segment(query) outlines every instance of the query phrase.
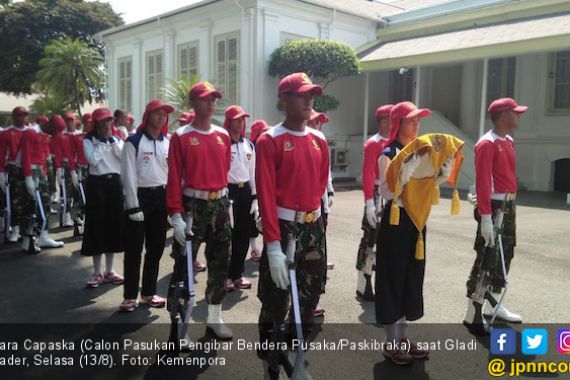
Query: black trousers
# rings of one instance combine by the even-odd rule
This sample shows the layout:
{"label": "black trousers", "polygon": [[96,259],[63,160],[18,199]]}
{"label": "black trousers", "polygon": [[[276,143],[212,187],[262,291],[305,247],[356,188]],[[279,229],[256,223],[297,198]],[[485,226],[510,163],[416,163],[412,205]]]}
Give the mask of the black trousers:
{"label": "black trousers", "polygon": [[231,249],[231,255],[230,268],[228,274],[229,278],[235,281],[242,277],[244,269],[244,262],[249,247],[249,243],[251,220],[250,212],[252,201],[252,195],[249,183],[246,183],[241,189],[238,185],[228,184],[229,193],[229,197],[233,202],[233,210],[234,226],[232,230]]}
{"label": "black trousers", "polygon": [[157,280],[159,269],[159,263],[163,253],[166,238],[167,226],[166,191],[165,187],[139,188],[138,193],[139,204],[144,214],[144,222],[133,222],[127,215],[126,220],[126,231],[124,263],[124,299],[137,299],[140,274],[141,256],[144,242],[146,252],[144,263],[141,296],[151,296],[156,294]]}

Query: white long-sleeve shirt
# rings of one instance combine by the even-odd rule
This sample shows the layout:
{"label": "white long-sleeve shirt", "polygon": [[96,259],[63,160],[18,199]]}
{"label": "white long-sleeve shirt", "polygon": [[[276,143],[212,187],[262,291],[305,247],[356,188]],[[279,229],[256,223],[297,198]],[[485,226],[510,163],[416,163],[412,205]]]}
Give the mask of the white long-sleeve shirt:
{"label": "white long-sleeve shirt", "polygon": [[83,142],[84,146],[85,157],[89,163],[89,175],[102,175],[114,173],[119,174],[121,173],[121,158],[124,142],[118,138],[114,136],[107,140],[97,137],[92,134],[87,134]]}
{"label": "white long-sleeve shirt", "polygon": [[242,137],[238,142],[232,141],[231,146],[231,165],[228,174],[228,183],[234,183],[232,184],[249,182],[252,193],[252,195],[256,195],[255,172],[255,150],[253,144],[248,140]]}
{"label": "white long-sleeve shirt", "polygon": [[147,188],[161,186],[166,186],[168,175],[168,165],[167,161],[170,142],[162,133],[158,139],[153,139],[147,132],[139,132],[128,137],[124,145],[121,163],[121,178],[126,200],[126,206],[127,210],[140,207],[137,192],[137,188]]}

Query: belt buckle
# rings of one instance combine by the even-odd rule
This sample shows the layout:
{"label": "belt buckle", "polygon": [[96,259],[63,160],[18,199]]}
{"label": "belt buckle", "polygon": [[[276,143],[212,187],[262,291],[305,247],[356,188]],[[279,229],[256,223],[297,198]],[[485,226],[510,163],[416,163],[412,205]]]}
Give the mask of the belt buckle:
{"label": "belt buckle", "polygon": [[218,198],[218,193],[214,191],[210,191],[208,195],[208,199],[211,201],[219,199]]}
{"label": "belt buckle", "polygon": [[243,188],[245,185],[245,183],[243,182],[238,182],[237,184],[238,188]]}
{"label": "belt buckle", "polygon": [[316,216],[316,212],[314,210],[313,212],[307,213],[306,212],[305,217],[304,219],[306,223],[311,223],[315,220]]}
{"label": "belt buckle", "polygon": [[506,199],[507,197],[507,201],[511,201],[511,202],[515,200],[516,196],[516,194],[514,193],[508,193]]}

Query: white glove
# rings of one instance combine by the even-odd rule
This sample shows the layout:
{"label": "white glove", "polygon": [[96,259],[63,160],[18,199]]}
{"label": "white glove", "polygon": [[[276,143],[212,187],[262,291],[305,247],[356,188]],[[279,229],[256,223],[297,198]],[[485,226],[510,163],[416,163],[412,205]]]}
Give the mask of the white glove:
{"label": "white glove", "polygon": [[186,240],[186,224],[179,213],[175,213],[174,215],[173,213],[171,220],[174,232],[174,237],[176,240],[180,245],[185,246]]}
{"label": "white glove", "polygon": [[250,214],[253,214],[258,213],[259,209],[258,204],[258,200],[253,198],[250,210]]}
{"label": "white glove", "polygon": [[143,222],[144,220],[144,215],[142,211],[139,211],[139,212],[132,214],[129,215],[129,219],[135,222]]}
{"label": "white glove", "polygon": [[60,168],[56,169],[56,177],[59,185],[61,185],[64,175],[64,173],[63,168]]}
{"label": "white glove", "polygon": [[76,171],[74,170],[73,170],[70,172],[73,186],[77,189],[79,186],[79,179]]}
{"label": "white glove", "polygon": [[263,231],[262,225],[262,221],[261,217],[258,217],[256,220],[256,225],[257,229],[261,234]]}
{"label": "white glove", "polygon": [[274,241],[267,244],[267,254],[269,266],[271,277],[276,286],[281,289],[287,290],[288,286],[290,283],[288,276],[287,265],[287,257],[282,251],[279,241]]}
{"label": "white glove", "polygon": [[494,233],[493,224],[491,219],[491,215],[482,215],[481,218],[481,234],[485,242],[485,247],[494,247]]}
{"label": "white glove", "polygon": [[[413,153],[404,161],[407,165],[402,165],[401,174],[401,187],[408,183],[412,175],[416,169],[420,164],[420,158],[417,154]],[[433,169],[432,172],[433,174]]]}
{"label": "white glove", "polygon": [[34,181],[32,176],[26,176],[25,179],[25,184],[28,192],[31,196],[35,198],[35,192],[36,190]]}
{"label": "white glove", "polygon": [[370,226],[375,228],[378,222],[378,218],[376,212],[376,207],[374,203],[373,199],[370,199],[366,200],[366,210],[365,208],[366,217],[367,221]]}
{"label": "white glove", "polygon": [[328,207],[329,209],[333,207],[334,201],[334,196],[332,195],[331,194],[328,198]]}
{"label": "white glove", "polygon": [[6,173],[2,172],[0,172],[0,187],[5,194],[6,191]]}
{"label": "white glove", "polygon": [[453,163],[453,158],[451,158],[444,162],[440,170],[440,173],[437,179],[439,184],[441,184],[445,182],[449,178],[451,174],[451,170]]}

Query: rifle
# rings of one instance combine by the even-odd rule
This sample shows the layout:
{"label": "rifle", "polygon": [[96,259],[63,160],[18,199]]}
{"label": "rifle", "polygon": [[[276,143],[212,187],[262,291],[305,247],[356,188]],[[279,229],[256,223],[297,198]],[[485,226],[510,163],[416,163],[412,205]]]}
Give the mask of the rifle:
{"label": "rifle", "polygon": [[4,213],[4,241],[6,245],[9,241],[8,239],[11,229],[11,201],[10,186],[8,173],[6,171],[5,176],[6,180],[5,193],[5,199],[6,203]]}

